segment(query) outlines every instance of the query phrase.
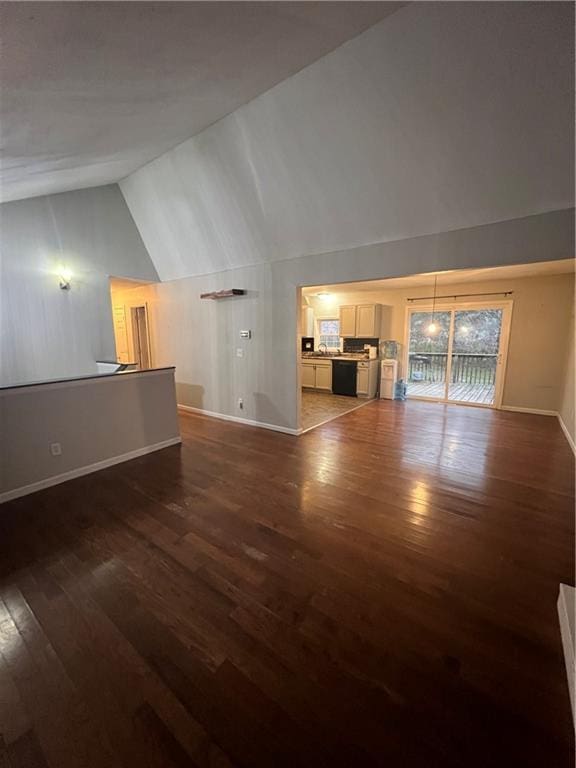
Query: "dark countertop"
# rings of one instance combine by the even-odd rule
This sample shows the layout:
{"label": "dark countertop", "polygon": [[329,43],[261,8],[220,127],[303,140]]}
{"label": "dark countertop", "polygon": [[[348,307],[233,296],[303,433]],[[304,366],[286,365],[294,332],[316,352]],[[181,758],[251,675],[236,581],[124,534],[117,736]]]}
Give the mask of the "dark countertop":
{"label": "dark countertop", "polygon": [[302,355],[301,358],[302,361],[309,360],[340,360],[356,362],[377,362],[381,359],[379,357],[375,358],[351,357],[347,355]]}

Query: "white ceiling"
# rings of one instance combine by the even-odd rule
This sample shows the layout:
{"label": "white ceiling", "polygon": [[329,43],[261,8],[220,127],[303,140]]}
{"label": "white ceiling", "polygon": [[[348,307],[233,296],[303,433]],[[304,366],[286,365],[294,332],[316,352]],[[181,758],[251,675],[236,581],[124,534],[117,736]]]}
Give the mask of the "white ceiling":
{"label": "white ceiling", "polygon": [[455,270],[418,274],[397,278],[326,285],[303,288],[303,295],[315,295],[321,292],[335,293],[354,292],[371,292],[381,290],[402,289],[427,286],[432,287],[434,283],[434,275],[438,276],[438,292],[448,285],[541,276],[564,274],[575,272],[575,259],[567,259],[527,264],[523,264],[481,269]]}
{"label": "white ceiling", "polygon": [[0,200],[11,200],[115,182],[275,85],[401,7],[404,3],[380,2],[97,2],[79,3],[7,2],[0,3],[0,63],[2,146],[0,173]]}

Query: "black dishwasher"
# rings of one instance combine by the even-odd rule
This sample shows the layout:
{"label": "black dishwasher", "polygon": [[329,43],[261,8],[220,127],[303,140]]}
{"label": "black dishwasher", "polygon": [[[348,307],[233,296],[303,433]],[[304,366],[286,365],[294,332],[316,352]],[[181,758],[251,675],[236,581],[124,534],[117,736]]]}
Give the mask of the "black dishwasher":
{"label": "black dishwasher", "polygon": [[353,360],[332,360],[332,392],[335,394],[353,396],[357,396],[357,361]]}

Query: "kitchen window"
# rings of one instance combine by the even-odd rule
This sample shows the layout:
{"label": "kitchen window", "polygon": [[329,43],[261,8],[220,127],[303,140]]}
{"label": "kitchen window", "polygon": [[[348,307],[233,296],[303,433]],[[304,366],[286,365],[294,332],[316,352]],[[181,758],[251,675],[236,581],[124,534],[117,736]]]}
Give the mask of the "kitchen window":
{"label": "kitchen window", "polygon": [[324,344],[328,347],[335,348],[339,348],[340,338],[340,323],[339,319],[323,319],[318,321],[319,340],[319,344]]}

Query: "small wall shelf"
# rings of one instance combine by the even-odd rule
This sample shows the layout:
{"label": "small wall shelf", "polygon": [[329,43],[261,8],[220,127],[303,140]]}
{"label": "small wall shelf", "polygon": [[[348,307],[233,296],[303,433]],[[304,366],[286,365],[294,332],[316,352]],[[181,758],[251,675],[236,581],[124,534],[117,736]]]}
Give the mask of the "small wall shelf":
{"label": "small wall shelf", "polygon": [[200,297],[202,299],[209,299],[214,300],[228,298],[236,296],[246,295],[246,291],[243,289],[226,289],[228,290],[215,291],[201,294]]}

